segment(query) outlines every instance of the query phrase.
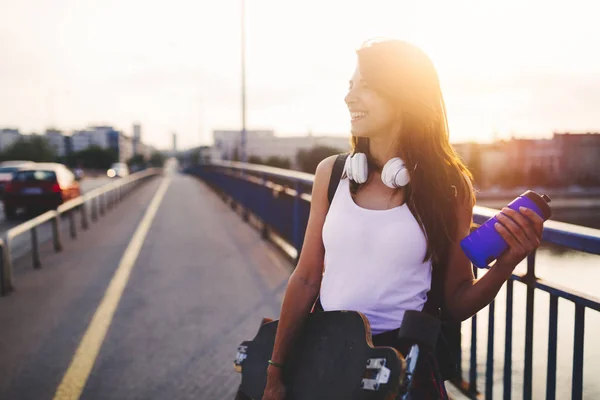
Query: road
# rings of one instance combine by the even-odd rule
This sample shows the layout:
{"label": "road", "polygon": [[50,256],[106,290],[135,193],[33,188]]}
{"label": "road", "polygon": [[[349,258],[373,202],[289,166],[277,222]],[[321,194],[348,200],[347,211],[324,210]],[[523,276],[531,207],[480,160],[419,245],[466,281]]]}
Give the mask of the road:
{"label": "road", "polygon": [[[60,398],[94,400],[145,399],[217,400],[232,399],[240,378],[233,370],[233,361],[238,343],[254,336],[262,317],[278,316],[282,295],[292,268],[286,258],[269,243],[261,239],[259,232],[246,224],[203,183],[193,178],[176,174],[168,184],[164,197],[158,201],[153,218],[147,219],[157,192],[166,178],[157,178],[141,187],[74,241],[66,238],[64,252],[54,253],[49,242],[41,248],[43,268],[34,271],[27,258],[16,263],[19,274],[15,276],[17,291],[0,301],[0,399],[52,399],[61,383],[67,382],[67,390],[84,385],[81,396]],[[88,343],[77,351],[84,338],[98,337],[97,321],[110,324],[96,356]],[[115,305],[114,313],[102,312],[103,318],[93,319],[94,313],[113,301]],[[114,289],[113,276],[126,280],[120,290]],[[81,365],[92,359],[89,376]],[[133,262],[129,274],[122,272],[128,262]],[[139,242],[140,247],[132,251],[131,245]]]}

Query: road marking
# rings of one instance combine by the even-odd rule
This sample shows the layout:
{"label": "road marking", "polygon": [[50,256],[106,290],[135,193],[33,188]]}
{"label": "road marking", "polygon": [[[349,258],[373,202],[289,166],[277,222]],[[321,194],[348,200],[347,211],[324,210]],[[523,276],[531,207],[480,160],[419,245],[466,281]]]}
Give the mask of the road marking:
{"label": "road marking", "polygon": [[169,185],[171,178],[166,177],[153,198],[122,257],[119,265],[105,293],[103,298],[94,315],[55,394],[52,400],[78,400],[81,395],[95,362],[122,295],[130,276],[132,270],[156,213]]}

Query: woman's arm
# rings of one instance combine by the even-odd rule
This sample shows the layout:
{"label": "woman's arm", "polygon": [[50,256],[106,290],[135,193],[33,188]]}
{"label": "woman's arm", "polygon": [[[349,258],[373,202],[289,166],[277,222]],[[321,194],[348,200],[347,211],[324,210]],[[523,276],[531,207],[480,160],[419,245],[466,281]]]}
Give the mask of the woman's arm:
{"label": "woman's arm", "polygon": [[[319,293],[323,272],[324,254],[325,250],[322,239],[322,229],[329,206],[327,197],[328,185],[334,162],[337,156],[331,156],[321,162],[317,168],[312,190],[312,197],[308,222],[305,234],[305,238],[298,263],[289,280],[284,297],[272,357],[273,362],[284,364],[288,353],[299,329],[310,311]],[[270,365],[268,372],[270,376],[280,374],[280,369]]]}
{"label": "woman's arm", "polygon": [[515,267],[529,254],[539,247],[543,228],[543,219],[531,210],[523,209],[520,213],[505,207],[498,217],[500,225],[495,228],[509,245],[508,249],[485,275],[478,279],[474,278],[471,262],[460,248],[460,241],[470,233],[473,211],[473,206],[460,201],[457,207],[458,223],[457,235],[450,250],[445,279],[445,300],[448,310],[454,318],[461,321],[470,317],[486,306],[493,300],[504,283],[511,275]]}

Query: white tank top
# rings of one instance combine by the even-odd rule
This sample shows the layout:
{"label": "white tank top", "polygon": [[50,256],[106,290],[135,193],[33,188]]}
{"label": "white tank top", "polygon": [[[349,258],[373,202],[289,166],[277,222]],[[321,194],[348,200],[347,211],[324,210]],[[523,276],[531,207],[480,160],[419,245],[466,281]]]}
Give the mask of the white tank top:
{"label": "white tank top", "polygon": [[341,179],[327,214],[322,232],[325,251],[325,266],[320,293],[321,303],[325,311],[340,310],[350,310],[362,312],[368,318],[373,335],[399,328],[406,310],[422,311],[431,285],[432,268],[430,261],[423,263],[426,252],[426,238],[417,221],[406,204],[387,210],[370,210],[358,206],[350,194],[348,179]]}

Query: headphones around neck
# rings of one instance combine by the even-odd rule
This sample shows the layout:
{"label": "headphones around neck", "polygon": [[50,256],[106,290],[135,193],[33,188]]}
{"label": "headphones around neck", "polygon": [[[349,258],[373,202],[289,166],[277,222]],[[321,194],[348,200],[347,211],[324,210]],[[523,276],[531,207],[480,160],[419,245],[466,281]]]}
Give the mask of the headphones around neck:
{"label": "headphones around neck", "polygon": [[[382,169],[381,178],[384,184],[388,187],[393,189],[405,186],[410,182],[410,177],[409,172],[404,163],[398,156],[388,161]],[[349,179],[357,183],[362,184],[366,182],[368,177],[368,163],[366,155],[363,153],[356,153],[347,157],[344,170]]]}

